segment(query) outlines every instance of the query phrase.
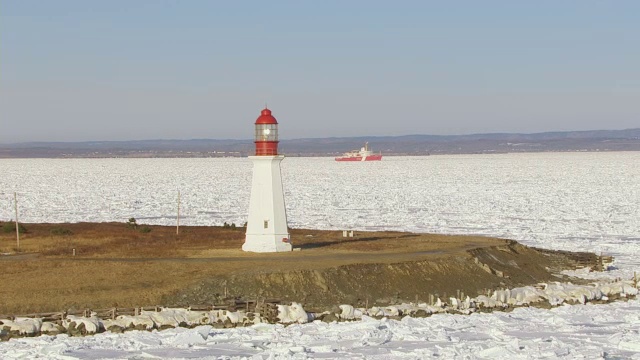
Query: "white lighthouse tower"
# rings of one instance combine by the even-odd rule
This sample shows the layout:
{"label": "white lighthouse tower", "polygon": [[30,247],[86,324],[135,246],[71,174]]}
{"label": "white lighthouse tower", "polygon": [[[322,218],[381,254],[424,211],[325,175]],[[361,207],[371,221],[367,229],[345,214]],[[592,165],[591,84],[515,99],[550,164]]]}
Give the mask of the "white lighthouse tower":
{"label": "white lighthouse tower", "polygon": [[269,109],[265,107],[255,122],[255,156],[248,156],[253,163],[253,176],[245,242],[242,247],[243,251],[260,252],[277,252],[292,251],[288,230],[280,166],[280,162],[284,159],[284,155],[278,155],[278,124]]}

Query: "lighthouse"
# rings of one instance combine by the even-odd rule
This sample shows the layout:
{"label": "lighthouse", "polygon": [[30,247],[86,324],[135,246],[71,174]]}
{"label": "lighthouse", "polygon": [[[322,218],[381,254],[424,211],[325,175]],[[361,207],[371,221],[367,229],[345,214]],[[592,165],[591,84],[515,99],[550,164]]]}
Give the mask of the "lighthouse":
{"label": "lighthouse", "polygon": [[247,157],[253,162],[253,174],[245,243],[241,246],[244,251],[257,252],[277,252],[292,251],[288,230],[280,166],[284,156],[278,154],[278,124],[270,109],[265,107],[256,121],[254,138],[255,148],[255,155]]}

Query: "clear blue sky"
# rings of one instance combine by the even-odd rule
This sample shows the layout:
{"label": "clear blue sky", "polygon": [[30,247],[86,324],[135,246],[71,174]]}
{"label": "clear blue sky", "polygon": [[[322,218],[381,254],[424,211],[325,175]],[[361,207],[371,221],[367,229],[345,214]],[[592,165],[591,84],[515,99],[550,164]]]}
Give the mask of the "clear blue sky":
{"label": "clear blue sky", "polygon": [[462,134],[492,132],[530,132],[640,127],[640,1],[256,1],[58,0],[54,1],[0,0],[0,142],[218,138],[251,139],[253,122],[266,102],[280,122],[281,138],[423,134]]}

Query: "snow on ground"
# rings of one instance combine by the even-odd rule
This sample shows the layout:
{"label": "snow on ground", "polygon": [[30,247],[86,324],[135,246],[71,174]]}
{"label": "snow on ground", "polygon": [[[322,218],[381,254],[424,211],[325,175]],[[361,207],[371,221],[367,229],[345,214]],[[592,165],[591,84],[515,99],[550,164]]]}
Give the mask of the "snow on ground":
{"label": "snow on ground", "polygon": [[479,359],[571,359],[582,358],[591,359],[640,358],[640,302],[634,301],[600,305],[564,306],[548,310],[532,308],[519,308],[509,313],[501,313],[462,315],[437,315],[427,318],[414,318],[406,317],[399,321],[364,317],[362,321],[328,324],[317,322],[286,326],[261,324],[246,328],[215,329],[210,326],[203,326],[192,329],[177,328],[158,332],[135,331],[123,334],[104,333],[82,338],[71,338],[64,335],[17,339],[0,344],[4,359],[42,358],[51,359],[157,359],[164,358],[191,359],[243,358],[264,359],[284,358],[297,359],[349,358],[354,359],[419,359],[436,357],[448,359],[456,358]]}
{"label": "snow on ground", "polygon": [[[488,235],[515,239],[529,245],[558,249],[591,251],[616,256],[616,262],[606,276],[627,278],[640,269],[640,152],[610,153],[560,153],[407,157],[385,157],[382,162],[338,163],[328,158],[288,158],[281,164],[288,215],[292,227],[367,230],[388,229],[421,232]],[[88,338],[51,337],[29,338],[0,343],[2,357],[81,358],[237,358],[241,357],[324,358],[421,358],[439,355],[444,358],[640,358],[640,302],[636,300],[605,305],[565,306],[551,310],[521,308],[509,313],[475,314],[470,316],[438,315],[425,319],[375,320],[330,325],[315,323],[288,326],[260,325],[251,328],[215,330],[209,327],[170,330],[154,333],[101,334]],[[177,190],[182,191],[182,225],[220,225],[225,222],[240,224],[246,221],[252,164],[245,158],[217,159],[20,159],[0,160],[0,220],[13,219],[13,191],[18,192],[21,221],[30,222],[125,221],[131,217],[148,224],[174,224]]]}

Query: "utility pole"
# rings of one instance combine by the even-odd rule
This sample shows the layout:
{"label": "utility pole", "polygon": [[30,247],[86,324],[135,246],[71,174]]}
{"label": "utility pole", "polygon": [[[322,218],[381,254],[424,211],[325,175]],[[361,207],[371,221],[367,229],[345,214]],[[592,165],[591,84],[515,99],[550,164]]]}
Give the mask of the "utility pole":
{"label": "utility pole", "polygon": [[178,190],[178,194],[177,209],[177,222],[176,231],[176,235],[179,235],[180,216],[180,190]]}
{"label": "utility pole", "polygon": [[17,243],[17,248],[19,251],[20,247],[20,241],[19,236],[20,238],[19,230],[18,213],[17,196],[17,192],[14,192],[14,198],[15,218],[16,233]]}

